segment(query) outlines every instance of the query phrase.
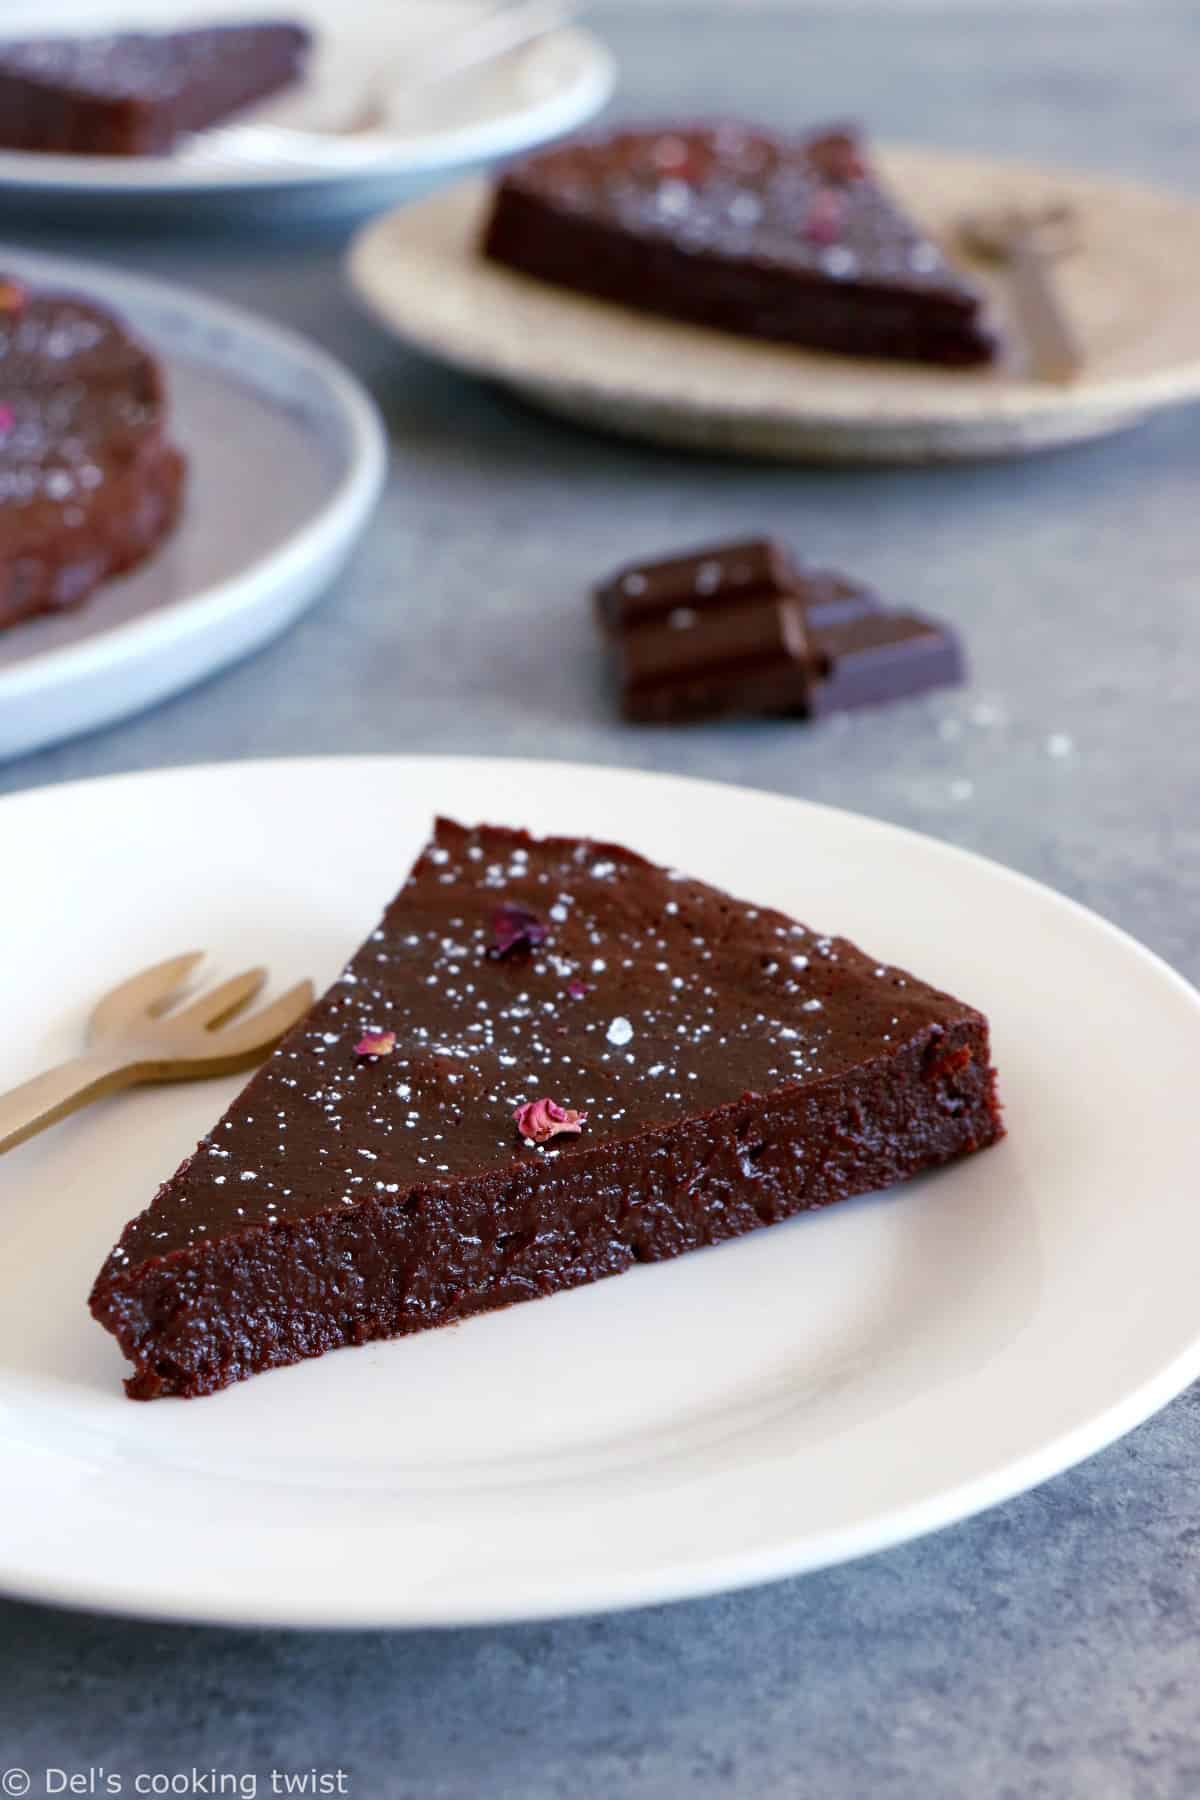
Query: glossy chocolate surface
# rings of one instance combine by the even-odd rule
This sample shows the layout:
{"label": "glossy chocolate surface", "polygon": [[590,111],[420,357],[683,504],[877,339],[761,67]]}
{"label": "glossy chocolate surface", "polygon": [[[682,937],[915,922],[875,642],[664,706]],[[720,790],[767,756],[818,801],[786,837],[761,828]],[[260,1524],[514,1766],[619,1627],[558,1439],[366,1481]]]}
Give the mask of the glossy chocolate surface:
{"label": "glossy chocolate surface", "polygon": [[978,288],[959,272],[880,182],[856,133],[841,130],[793,139],[728,121],[713,126],[624,131],[540,152],[503,177],[484,241],[485,255],[530,275],[632,306],[750,335],[852,353],[966,364],[990,360],[996,349]]}
{"label": "glossy chocolate surface", "polygon": [[813,652],[803,603],[795,597],[750,596],[731,606],[695,612],[677,607],[666,619],[625,631],[614,640],[623,711],[630,720],[654,721],[752,713],[805,712],[813,679]]}
{"label": "glossy chocolate surface", "polygon": [[[443,826],[379,928],[164,1195],[170,1203],[132,1223],[123,1242],[129,1260],[195,1243],[217,1230],[351,1202],[398,1183],[404,1189],[494,1168],[583,1153],[600,1140],[625,1142],[650,1125],[673,1123],[751,1091],[843,1073],[888,1037],[898,1043],[962,1008],[850,945],[651,865],[618,847]],[[588,1112],[588,1129],[576,1142],[536,1151],[522,1144],[513,1124],[514,1108],[543,1094]],[[544,945],[496,957],[494,916],[505,902],[525,906],[550,927]],[[353,1047],[369,1030],[395,1033],[395,1050],[382,1058],[358,1057]]]}
{"label": "glossy chocolate surface", "polygon": [[104,578],[131,566],[154,548],[175,521],[185,466],[166,435],[166,397],[161,371],[154,357],[107,311],[79,297],[24,292],[18,283],[0,282],[0,628],[34,614],[79,604]]}
{"label": "glossy chocolate surface", "polygon": [[299,78],[311,40],[303,26],[288,22],[250,22],[171,32],[128,32],[97,35],[62,35],[0,43],[0,144],[25,149],[102,155],[155,153],[166,150],[180,133],[198,130]]}
{"label": "glossy chocolate surface", "polygon": [[[144,1370],[132,1392],[201,1391],[295,1354],[272,1309],[292,1304],[279,1289],[293,1255],[307,1321],[297,1340],[317,1347],[410,1329],[614,1271],[636,1259],[640,1231],[681,1249],[765,1222],[767,1213],[723,1229],[718,1213],[763,1178],[736,1142],[782,1157],[770,1217],[840,1196],[991,1141],[998,1132],[984,1020],[970,1008],[853,947],[608,845],[441,823],[403,890],[357,956],[148,1208],[130,1223],[96,1283],[92,1308]],[[812,1150],[813,1171],[796,1174],[810,1097],[839,1106],[844,1082],[905,1089],[887,1101],[890,1136],[862,1115],[862,1141],[847,1161]],[[516,1109],[542,1098],[586,1115],[581,1132],[533,1144],[517,1130]],[[516,905],[548,928],[544,941],[497,953],[498,913]],[[679,1160],[694,1172],[664,1192],[658,1225],[638,1215],[639,1204]],[[264,1307],[247,1271],[266,1257],[274,1299]],[[394,1044],[386,1055],[355,1048],[384,1032]],[[769,1101],[779,1109],[776,1126],[754,1123]],[[711,1194],[705,1184],[706,1157],[721,1176]]]}
{"label": "glossy chocolate surface", "polygon": [[722,608],[735,598],[785,593],[794,588],[798,573],[788,553],[771,539],[760,538],[704,548],[675,557],[631,564],[621,569],[594,591],[599,621],[614,633],[644,624],[669,622],[673,614],[685,621],[689,615],[709,607]]}
{"label": "glossy chocolate surface", "polygon": [[815,716],[904,697],[964,679],[964,661],[958,640],[947,627],[916,615],[885,610],[875,593],[834,572],[803,569],[781,546],[769,540],[751,540],[623,569],[595,590],[597,613],[612,646],[623,713],[634,722],[662,722],[756,713],[792,713]]}
{"label": "glossy chocolate surface", "polygon": [[812,717],[905,698],[935,687],[957,684],[964,679],[965,667],[959,640],[944,626],[914,615],[880,611],[839,623],[810,627],[810,640],[817,668],[807,699],[807,710]]}

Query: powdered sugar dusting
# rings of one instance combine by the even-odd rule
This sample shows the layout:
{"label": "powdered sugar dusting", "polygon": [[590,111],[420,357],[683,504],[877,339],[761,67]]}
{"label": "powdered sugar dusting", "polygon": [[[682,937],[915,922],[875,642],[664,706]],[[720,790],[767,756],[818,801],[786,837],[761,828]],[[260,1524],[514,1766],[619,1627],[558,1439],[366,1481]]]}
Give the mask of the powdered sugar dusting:
{"label": "powdered sugar dusting", "polygon": [[[445,828],[406,889],[305,1024],[255,1079],[253,1104],[238,1106],[206,1140],[179,1187],[180,1241],[197,1241],[223,1219],[254,1230],[368,1198],[418,1213],[448,1182],[523,1161],[590,1155],[602,1142],[734,1103],[748,1090],[762,1093],[832,1073],[863,1042],[902,1038],[928,1016],[929,1004],[890,967],[765,909],[744,906],[674,870],[657,870],[616,849],[560,841],[542,846],[498,831]],[[549,938],[497,957],[493,927],[498,906],[549,921]],[[517,1112],[543,1099],[576,1116],[550,1139],[513,1132]],[[390,1039],[390,1052],[360,1048]]]}

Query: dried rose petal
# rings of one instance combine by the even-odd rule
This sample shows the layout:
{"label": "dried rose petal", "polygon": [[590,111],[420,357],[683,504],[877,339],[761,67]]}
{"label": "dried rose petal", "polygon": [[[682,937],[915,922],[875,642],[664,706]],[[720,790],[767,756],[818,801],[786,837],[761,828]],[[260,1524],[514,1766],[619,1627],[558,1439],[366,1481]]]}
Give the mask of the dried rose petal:
{"label": "dried rose petal", "polygon": [[0,277],[0,315],[17,316],[24,312],[29,302],[29,291],[20,283],[13,278]]}
{"label": "dried rose petal", "polygon": [[537,914],[517,903],[504,903],[495,910],[492,921],[493,939],[488,952],[495,957],[503,957],[518,946],[535,947],[544,942],[550,929]]}
{"label": "dried rose petal", "polygon": [[0,405],[0,434],[5,434],[12,428],[15,422],[15,415],[12,408],[6,405]]}
{"label": "dried rose petal", "polygon": [[803,228],[805,237],[812,242],[820,244],[830,244],[836,242],[841,232],[843,220],[843,204],[840,196],[832,189],[822,189],[815,194],[810,204]]}
{"label": "dried rose petal", "polygon": [[591,991],[588,984],[576,977],[569,982],[566,990],[569,997],[573,999],[582,999]]}
{"label": "dried rose petal", "polygon": [[517,1107],[513,1114],[520,1136],[535,1143],[542,1143],[560,1134],[580,1134],[588,1114],[563,1107],[550,1098],[540,1098]]}
{"label": "dried rose petal", "polygon": [[670,175],[682,180],[699,184],[705,172],[705,159],[698,149],[694,150],[686,140],[673,134],[666,134],[655,141],[651,149],[651,158],[656,174]]}
{"label": "dried rose petal", "polygon": [[391,1031],[365,1033],[354,1046],[354,1053],[358,1056],[381,1056],[393,1054],[396,1043],[396,1034]]}
{"label": "dried rose petal", "polygon": [[867,162],[854,135],[844,131],[834,131],[810,142],[808,149],[809,159],[824,178],[839,183],[849,183],[865,179],[868,172]]}

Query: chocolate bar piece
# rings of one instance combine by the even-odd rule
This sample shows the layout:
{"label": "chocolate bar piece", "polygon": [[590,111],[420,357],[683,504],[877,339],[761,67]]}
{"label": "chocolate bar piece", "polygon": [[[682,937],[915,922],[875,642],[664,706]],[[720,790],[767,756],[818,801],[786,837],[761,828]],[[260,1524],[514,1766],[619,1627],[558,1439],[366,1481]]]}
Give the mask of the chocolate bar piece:
{"label": "chocolate bar piece", "polygon": [[702,550],[647,565],[627,565],[594,591],[600,624],[613,633],[643,623],[669,618],[672,613],[680,613],[677,625],[687,624],[686,614],[710,607],[726,607],[731,599],[792,592],[798,575],[786,551],[770,539],[760,538]]}
{"label": "chocolate bar piece", "polygon": [[851,624],[863,618],[883,614],[882,603],[873,591],[832,571],[807,570],[796,575],[796,586],[802,602],[811,639],[815,642],[823,632]]}
{"label": "chocolate bar piece", "polygon": [[698,614],[678,607],[663,621],[656,620],[621,634],[616,647],[625,716],[645,722],[736,714],[804,711],[811,682],[812,653],[803,604],[796,599],[763,597]]}
{"label": "chocolate bar piece", "polygon": [[805,708],[809,717],[824,717],[831,713],[908,697],[931,688],[961,683],[966,673],[959,640],[943,626],[916,615],[881,610],[839,623],[813,628],[810,621],[809,640],[816,665]]}
{"label": "chocolate bar piece", "polygon": [[959,641],[948,628],[918,615],[887,610],[872,591],[833,572],[802,569],[777,543],[757,539],[621,570],[595,591],[598,616],[613,644],[623,715],[638,722],[680,721],[748,714],[795,714],[811,718],[907,696],[964,679],[964,664]]}

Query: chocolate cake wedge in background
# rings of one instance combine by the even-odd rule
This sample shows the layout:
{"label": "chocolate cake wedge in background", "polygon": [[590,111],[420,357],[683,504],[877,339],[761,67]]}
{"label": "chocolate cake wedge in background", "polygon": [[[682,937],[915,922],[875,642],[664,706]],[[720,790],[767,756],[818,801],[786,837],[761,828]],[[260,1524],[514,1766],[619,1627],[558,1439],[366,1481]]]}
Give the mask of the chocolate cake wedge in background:
{"label": "chocolate cake wedge in background", "polygon": [[[986,1019],[971,1007],[858,949],[609,844],[441,821],[400,893],[346,969],[143,1212],[127,1225],[94,1284],[90,1307],[133,1365],[131,1398],[207,1394],[245,1376],[338,1347],[425,1329],[665,1259],[906,1178],[992,1144],[1002,1133]],[[563,1322],[546,1316],[547,1350]]]}
{"label": "chocolate cake wedge in background", "polygon": [[28,291],[17,280],[0,280],[0,630],[37,615],[79,605],[106,579],[133,567],[155,550],[177,521],[187,465],[168,435],[166,386],[160,365],[112,313],[81,297]]}
{"label": "chocolate cake wedge in background", "polygon": [[843,353],[966,367],[990,362],[999,348],[978,287],[958,271],[887,190],[856,133],[844,129],[791,138],[727,121],[714,126],[622,131],[536,153],[507,173],[499,183],[482,245],[486,257],[531,277],[634,308],[752,337]]}
{"label": "chocolate cake wedge in background", "polygon": [[168,152],[180,136],[205,128],[300,80],[311,44],[310,32],[297,22],[245,22],[176,31],[62,35],[0,41],[0,146],[21,150],[111,156],[153,155]]}

